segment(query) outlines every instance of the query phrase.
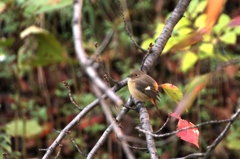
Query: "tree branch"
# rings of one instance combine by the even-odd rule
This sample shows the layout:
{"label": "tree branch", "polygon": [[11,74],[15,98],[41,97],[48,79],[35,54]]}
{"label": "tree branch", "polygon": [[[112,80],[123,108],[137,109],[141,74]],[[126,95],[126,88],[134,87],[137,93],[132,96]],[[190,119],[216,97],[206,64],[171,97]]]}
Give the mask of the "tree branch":
{"label": "tree branch", "polygon": [[[68,125],[64,128],[58,136],[47,150],[44,156],[43,155],[43,159],[48,159],[53,152],[61,142],[66,135],[65,131],[66,132],[70,130],[76,125],[77,125],[84,116],[94,108],[98,105],[99,101],[99,99],[96,99],[82,110]],[[125,80],[124,80],[120,82],[111,89],[115,92],[126,86],[127,82],[126,78]],[[126,108],[122,110],[118,116],[117,120],[120,121],[122,120],[124,115],[126,114],[128,110]],[[100,97],[104,99],[107,97],[106,94],[104,94]]]}
{"label": "tree branch", "polygon": [[[145,108],[143,103],[139,102],[137,102],[137,105],[136,105],[138,109],[140,114],[140,115],[139,119],[140,117],[141,126],[143,129],[148,131],[149,132],[153,132],[152,125],[151,127],[149,115],[146,108]],[[147,146],[150,156],[151,159],[158,159],[158,158],[155,142],[153,136],[149,134],[145,134],[146,138]]]}
{"label": "tree branch", "polygon": [[149,73],[152,67],[154,66],[155,62],[159,56],[162,52],[168,40],[171,36],[173,30],[175,26],[182,17],[188,6],[191,0],[179,0],[178,4],[177,5],[169,18],[166,23],[161,33],[157,39],[156,38],[156,42],[152,49],[152,51],[146,59],[144,64],[143,65],[143,71]]}
{"label": "tree branch", "polygon": [[[108,105],[106,104],[105,100],[100,98],[101,93],[102,94],[98,88],[94,88],[94,84],[93,86],[93,89],[95,93],[99,98],[100,100],[100,104],[107,119],[110,124],[111,122],[111,124],[116,135],[119,140],[121,141],[122,145],[121,145],[127,157],[127,158],[132,159],[134,159],[135,158],[129,148],[125,140],[124,133],[123,135],[122,131],[117,124],[117,122],[113,117],[110,110]],[[88,155],[88,157],[86,158],[90,159],[94,157],[93,155]]]}
{"label": "tree branch", "polygon": [[[110,126],[109,124],[109,126],[104,132],[100,138],[99,138],[97,142],[91,150],[88,155],[89,156],[91,156],[88,158],[87,156],[87,159],[93,158],[91,157],[93,156],[97,153],[97,151],[103,144],[107,139],[113,129],[113,124],[112,122]],[[129,110],[128,108],[123,107],[121,111],[116,118],[117,121],[121,121],[125,115],[126,115]],[[127,105],[129,106],[132,105],[132,101],[129,99],[126,104]]]}
{"label": "tree branch", "polygon": [[88,59],[84,50],[82,43],[81,20],[81,13],[82,5],[83,1],[79,0],[81,1],[75,1],[73,13],[73,29],[74,43],[75,49],[78,59],[84,70],[89,77],[94,83],[97,87],[99,87],[101,91],[105,92],[108,97],[118,106],[122,105],[123,103],[120,97],[114,92],[101,80],[93,67],[92,67],[94,62],[92,60]]}

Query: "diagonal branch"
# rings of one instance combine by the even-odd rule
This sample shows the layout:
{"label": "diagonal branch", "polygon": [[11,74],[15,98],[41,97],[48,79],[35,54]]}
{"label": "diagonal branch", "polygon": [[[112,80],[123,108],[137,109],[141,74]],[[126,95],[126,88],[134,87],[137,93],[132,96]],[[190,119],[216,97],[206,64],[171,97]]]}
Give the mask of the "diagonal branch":
{"label": "diagonal branch", "polygon": [[162,52],[168,40],[171,36],[173,30],[175,26],[182,17],[188,6],[191,0],[179,0],[178,4],[177,5],[169,18],[166,23],[161,33],[157,39],[156,38],[156,42],[152,49],[152,51],[146,59],[144,64],[143,65],[143,71],[149,73],[151,69],[154,65],[157,60],[157,59]]}
{"label": "diagonal branch", "polygon": [[[127,144],[125,140],[125,137],[122,131],[118,125],[117,126],[117,122],[113,117],[110,110],[108,105],[105,101],[104,99],[98,98],[100,99],[100,104],[107,119],[109,123],[113,126],[113,130],[117,137],[121,142],[122,143],[122,147],[127,157],[127,158],[132,159],[134,159],[135,158],[130,150],[130,149]],[[98,88],[94,88],[95,86],[93,85],[93,89],[95,93],[98,97],[100,97],[101,93],[101,92]],[[88,155],[87,159],[88,158],[89,159],[95,157],[92,155]]]}
{"label": "diagonal branch", "polygon": [[101,89],[101,91],[105,92],[108,97],[118,106],[122,105],[123,102],[122,101],[120,97],[114,92],[102,81],[93,67],[93,61],[89,59],[88,59],[83,47],[82,42],[81,22],[81,13],[82,5],[83,1],[79,0],[81,1],[75,1],[73,15],[73,29],[74,43],[75,49],[78,59],[84,70],[89,77],[93,82],[95,85]]}
{"label": "diagonal branch", "polygon": [[[113,124],[112,122],[110,126],[109,124],[109,126],[104,132],[100,138],[99,138],[97,142],[91,150],[88,155],[87,159],[91,159],[93,155],[94,156],[97,152],[97,151],[103,144],[105,142],[112,131],[113,129]],[[121,121],[125,115],[126,115],[129,110],[128,108],[123,107],[121,111],[116,118],[117,121]],[[127,100],[129,101],[125,104],[129,106],[133,103],[132,102],[131,100]]]}
{"label": "diagonal branch", "polygon": [[[98,105],[99,101],[99,99],[96,99],[82,110],[69,124],[65,127],[54,141],[48,149],[46,149],[46,153],[44,154],[43,159],[48,159],[53,152],[58,146],[66,135],[66,133],[64,133],[69,131],[80,122],[81,119],[94,108]],[[125,80],[124,80],[120,82],[111,89],[115,92],[126,86],[127,82],[126,78]],[[116,119],[120,121],[127,112],[125,108],[124,111],[122,110]],[[103,98],[103,99],[107,97],[106,94],[105,94],[100,97]]]}
{"label": "diagonal branch", "polygon": [[236,113],[231,117],[229,122],[225,128],[222,132],[215,140],[209,147],[208,145],[208,148],[205,154],[205,159],[207,159],[210,155],[210,154],[215,148],[222,140],[223,139],[230,128],[233,122],[236,120],[240,113],[240,109],[238,109]]}

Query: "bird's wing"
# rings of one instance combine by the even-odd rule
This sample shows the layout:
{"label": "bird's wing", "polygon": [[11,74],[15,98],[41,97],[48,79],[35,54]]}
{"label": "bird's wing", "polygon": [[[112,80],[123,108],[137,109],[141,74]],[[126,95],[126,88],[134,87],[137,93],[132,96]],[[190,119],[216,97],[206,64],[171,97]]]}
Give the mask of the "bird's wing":
{"label": "bird's wing", "polygon": [[[154,88],[154,85],[148,85],[148,83],[144,81],[136,81],[135,84],[137,89],[148,96],[148,97],[158,100],[158,98],[159,92],[157,88],[156,90],[156,85]],[[154,83],[155,83],[155,81],[151,82]]]}

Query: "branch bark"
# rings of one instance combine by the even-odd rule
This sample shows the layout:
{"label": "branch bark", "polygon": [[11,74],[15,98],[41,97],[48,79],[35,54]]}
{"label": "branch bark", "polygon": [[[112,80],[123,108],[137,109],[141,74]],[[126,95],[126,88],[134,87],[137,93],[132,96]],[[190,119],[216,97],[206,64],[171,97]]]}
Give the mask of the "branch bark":
{"label": "branch bark", "polygon": [[83,1],[81,0],[79,1],[75,1],[73,13],[73,29],[74,43],[75,49],[78,59],[84,70],[89,77],[94,83],[97,87],[99,87],[101,91],[105,92],[106,95],[118,106],[122,105],[123,103],[123,102],[119,96],[114,92],[101,80],[93,67],[93,63],[94,63],[92,60],[88,59],[83,47],[82,42],[81,22],[81,13],[82,5]]}
{"label": "branch bark", "polygon": [[157,39],[155,44],[153,47],[151,52],[144,62],[142,67],[145,72],[149,73],[151,69],[154,65],[157,59],[162,52],[168,40],[171,36],[173,30],[175,26],[182,17],[188,6],[191,0],[179,0],[178,4],[177,5],[169,18],[166,23],[161,33]]}

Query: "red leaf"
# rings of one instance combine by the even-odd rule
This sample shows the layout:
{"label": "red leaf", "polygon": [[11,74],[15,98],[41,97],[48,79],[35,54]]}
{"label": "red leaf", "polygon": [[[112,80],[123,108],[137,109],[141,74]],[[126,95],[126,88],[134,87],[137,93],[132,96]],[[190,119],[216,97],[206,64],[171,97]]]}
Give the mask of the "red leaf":
{"label": "red leaf", "polygon": [[[191,129],[184,130],[178,133],[177,132],[177,136],[181,138],[183,140],[187,142],[191,143],[195,145],[199,148],[198,140],[199,138],[199,132],[197,128],[189,128]],[[190,122],[186,121],[188,120],[179,119],[177,130],[179,130],[187,127],[196,126]]]}
{"label": "red leaf", "polygon": [[173,113],[168,114],[170,115],[170,116],[178,119],[181,120],[181,117],[179,116],[180,115],[175,112]]}
{"label": "red leaf", "polygon": [[240,25],[240,16],[239,16],[237,17],[236,17],[229,22],[228,25],[229,26],[233,27],[238,26]]}

